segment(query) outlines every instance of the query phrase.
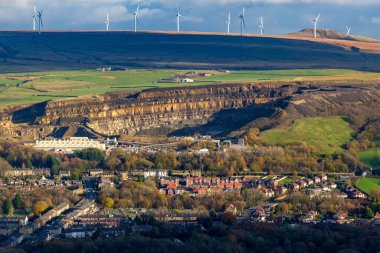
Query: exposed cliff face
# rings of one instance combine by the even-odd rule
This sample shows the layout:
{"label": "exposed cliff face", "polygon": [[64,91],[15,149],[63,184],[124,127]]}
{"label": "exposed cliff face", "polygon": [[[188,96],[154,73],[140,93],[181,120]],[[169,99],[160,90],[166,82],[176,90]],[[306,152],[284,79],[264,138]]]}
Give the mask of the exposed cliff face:
{"label": "exposed cliff face", "polygon": [[[78,126],[85,127],[88,131],[103,135],[136,134],[143,131],[160,128],[175,130],[187,127],[194,127],[208,123],[212,118],[214,114],[224,110],[230,110],[271,103],[280,100],[293,94],[299,89],[296,85],[263,85],[259,86],[251,84],[242,85],[228,85],[162,89],[156,89],[135,93],[117,93],[104,95],[89,99],[70,100],[49,102],[2,115],[2,133],[8,136],[22,136],[32,138],[40,138],[58,132],[60,128],[71,126]],[[24,121],[21,120],[22,115],[28,115]]]}
{"label": "exposed cliff face", "polygon": [[298,84],[237,84],[164,89],[155,89],[139,92],[124,92],[108,94],[91,98],[47,102],[38,104],[18,110],[14,109],[0,112],[0,132],[1,136],[24,137],[31,139],[36,139],[48,136],[63,137],[68,137],[76,134],[94,136],[108,136],[126,134],[154,134],[158,132],[182,135],[197,132],[207,133],[218,132],[226,135],[237,130],[243,130],[250,127],[265,129],[281,124],[290,124],[294,120],[301,117],[338,115],[347,116],[353,126],[358,128],[363,127],[367,123],[380,118],[380,85],[372,84],[348,85],[330,84]]}

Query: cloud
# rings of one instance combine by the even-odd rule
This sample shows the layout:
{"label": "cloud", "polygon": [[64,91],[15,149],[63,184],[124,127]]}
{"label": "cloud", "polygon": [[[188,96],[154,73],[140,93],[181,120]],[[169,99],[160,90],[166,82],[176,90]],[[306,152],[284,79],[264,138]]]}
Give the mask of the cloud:
{"label": "cloud", "polygon": [[372,23],[376,24],[380,24],[380,17],[374,17],[371,19]]}
{"label": "cloud", "polygon": [[[149,30],[174,30],[176,26],[175,16],[176,12],[176,6],[180,7],[181,13],[184,17],[181,22],[181,29],[197,31],[225,31],[225,21],[230,10],[233,25],[232,30],[239,31],[239,23],[238,16],[243,6],[247,9],[246,15],[247,33],[258,33],[258,17],[262,15],[265,17],[266,32],[276,34],[282,34],[296,31],[312,25],[311,17],[321,12],[320,28],[329,28],[344,32],[346,25],[353,26],[353,30],[363,32],[365,36],[379,37],[377,27],[380,22],[378,11],[380,4],[380,0],[249,0],[0,0],[0,29],[30,29],[32,25],[33,7],[36,1],[38,8],[44,9],[44,23],[46,29],[71,29],[75,30],[88,29],[105,29],[104,23],[107,11],[111,20],[111,29],[131,29],[133,25],[133,12],[138,4],[140,4],[140,29]],[[365,29],[358,29],[364,25]]]}

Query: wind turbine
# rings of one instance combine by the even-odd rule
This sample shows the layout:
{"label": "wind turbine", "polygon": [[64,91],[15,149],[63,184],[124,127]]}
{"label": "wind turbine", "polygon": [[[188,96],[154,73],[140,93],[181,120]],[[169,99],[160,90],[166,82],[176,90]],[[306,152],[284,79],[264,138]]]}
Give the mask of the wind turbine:
{"label": "wind turbine", "polygon": [[243,34],[243,30],[246,26],[245,21],[245,8],[243,8],[241,15],[239,17],[241,21],[241,37]]}
{"label": "wind turbine", "polygon": [[137,32],[137,25],[139,22],[138,16],[139,10],[139,4],[136,9],[133,13],[134,17],[134,31]]}
{"label": "wind turbine", "polygon": [[110,23],[109,13],[107,12],[105,23],[106,25],[106,31],[109,31],[109,27]]}
{"label": "wind turbine", "polygon": [[34,5],[33,18],[33,31],[36,31],[37,20],[37,16],[36,5]]}
{"label": "wind turbine", "polygon": [[313,17],[314,27],[314,38],[317,38],[317,26],[319,19],[321,15],[320,13],[317,17]]}
{"label": "wind turbine", "polygon": [[351,27],[346,26],[346,35],[349,36],[351,31]]}
{"label": "wind turbine", "polygon": [[227,27],[227,34],[230,34],[231,24],[231,14],[229,11],[228,16],[226,21]]}
{"label": "wind turbine", "polygon": [[260,18],[260,25],[258,27],[260,28],[260,32],[262,36],[264,33],[264,20],[262,16]]}
{"label": "wind turbine", "polygon": [[42,9],[38,11],[37,15],[38,21],[38,25],[39,33],[40,35],[43,27],[42,13],[43,15],[43,9]]}
{"label": "wind turbine", "polygon": [[179,10],[177,6],[177,12],[176,16],[177,22],[177,32],[180,32],[180,19],[184,16],[181,15]]}

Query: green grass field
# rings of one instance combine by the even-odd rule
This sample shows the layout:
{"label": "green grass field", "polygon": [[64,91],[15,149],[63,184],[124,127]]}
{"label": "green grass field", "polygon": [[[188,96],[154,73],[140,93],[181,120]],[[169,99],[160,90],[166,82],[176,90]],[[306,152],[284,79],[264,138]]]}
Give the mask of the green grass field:
{"label": "green grass field", "polygon": [[275,80],[286,80],[290,81],[301,80],[339,80],[343,79],[352,80],[370,80],[373,78],[380,78],[380,74],[345,70],[306,69],[284,70],[252,71],[239,71],[227,73],[220,71],[208,71],[214,75],[210,77],[197,78],[195,83],[186,84],[168,83],[157,83],[160,79],[167,78],[171,78],[186,73],[184,70],[164,70],[135,70],[103,72],[93,70],[73,71],[63,71],[41,72],[9,74],[0,74],[0,106],[4,105],[19,104],[28,104],[50,100],[92,95],[101,94],[118,91],[141,90],[158,87],[171,87],[213,84],[228,83],[261,82]]}
{"label": "green grass field", "polygon": [[372,149],[365,151],[359,153],[359,157],[361,162],[365,165],[370,168],[380,168],[380,136],[376,136],[373,140],[376,145],[379,149]]}
{"label": "green grass field", "polygon": [[291,70],[275,70],[253,71],[236,71],[213,76],[202,79],[204,81],[227,82],[243,82],[273,80],[280,80],[309,79],[333,77],[337,78],[341,76],[350,76],[359,75],[363,73],[358,71],[337,69],[295,69]]}
{"label": "green grass field", "polygon": [[371,194],[371,190],[373,189],[377,189],[380,190],[380,178],[362,178],[360,179],[359,179],[356,185],[359,189],[368,194]]}
{"label": "green grass field", "polygon": [[313,118],[305,118],[297,120],[292,126],[286,129],[274,129],[263,132],[261,136],[262,137],[271,144],[275,144],[280,145],[305,143],[316,146],[321,153],[333,154],[334,153],[340,153],[344,152],[343,145],[349,142],[354,131],[344,119],[340,117],[317,117]]}

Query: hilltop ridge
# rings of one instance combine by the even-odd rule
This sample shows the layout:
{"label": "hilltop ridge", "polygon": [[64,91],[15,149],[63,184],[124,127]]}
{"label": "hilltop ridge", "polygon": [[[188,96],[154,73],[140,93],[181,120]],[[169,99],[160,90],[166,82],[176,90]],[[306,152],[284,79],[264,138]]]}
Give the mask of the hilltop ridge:
{"label": "hilltop ridge", "polygon": [[[342,40],[346,40],[362,42],[375,42],[379,43],[380,41],[375,39],[362,36],[347,35],[343,33],[340,33],[334,30],[328,29],[318,29],[317,32],[317,38],[329,39]],[[308,29],[302,29],[301,31],[287,34],[288,35],[298,37],[314,38],[314,30],[310,28],[306,28]]]}

